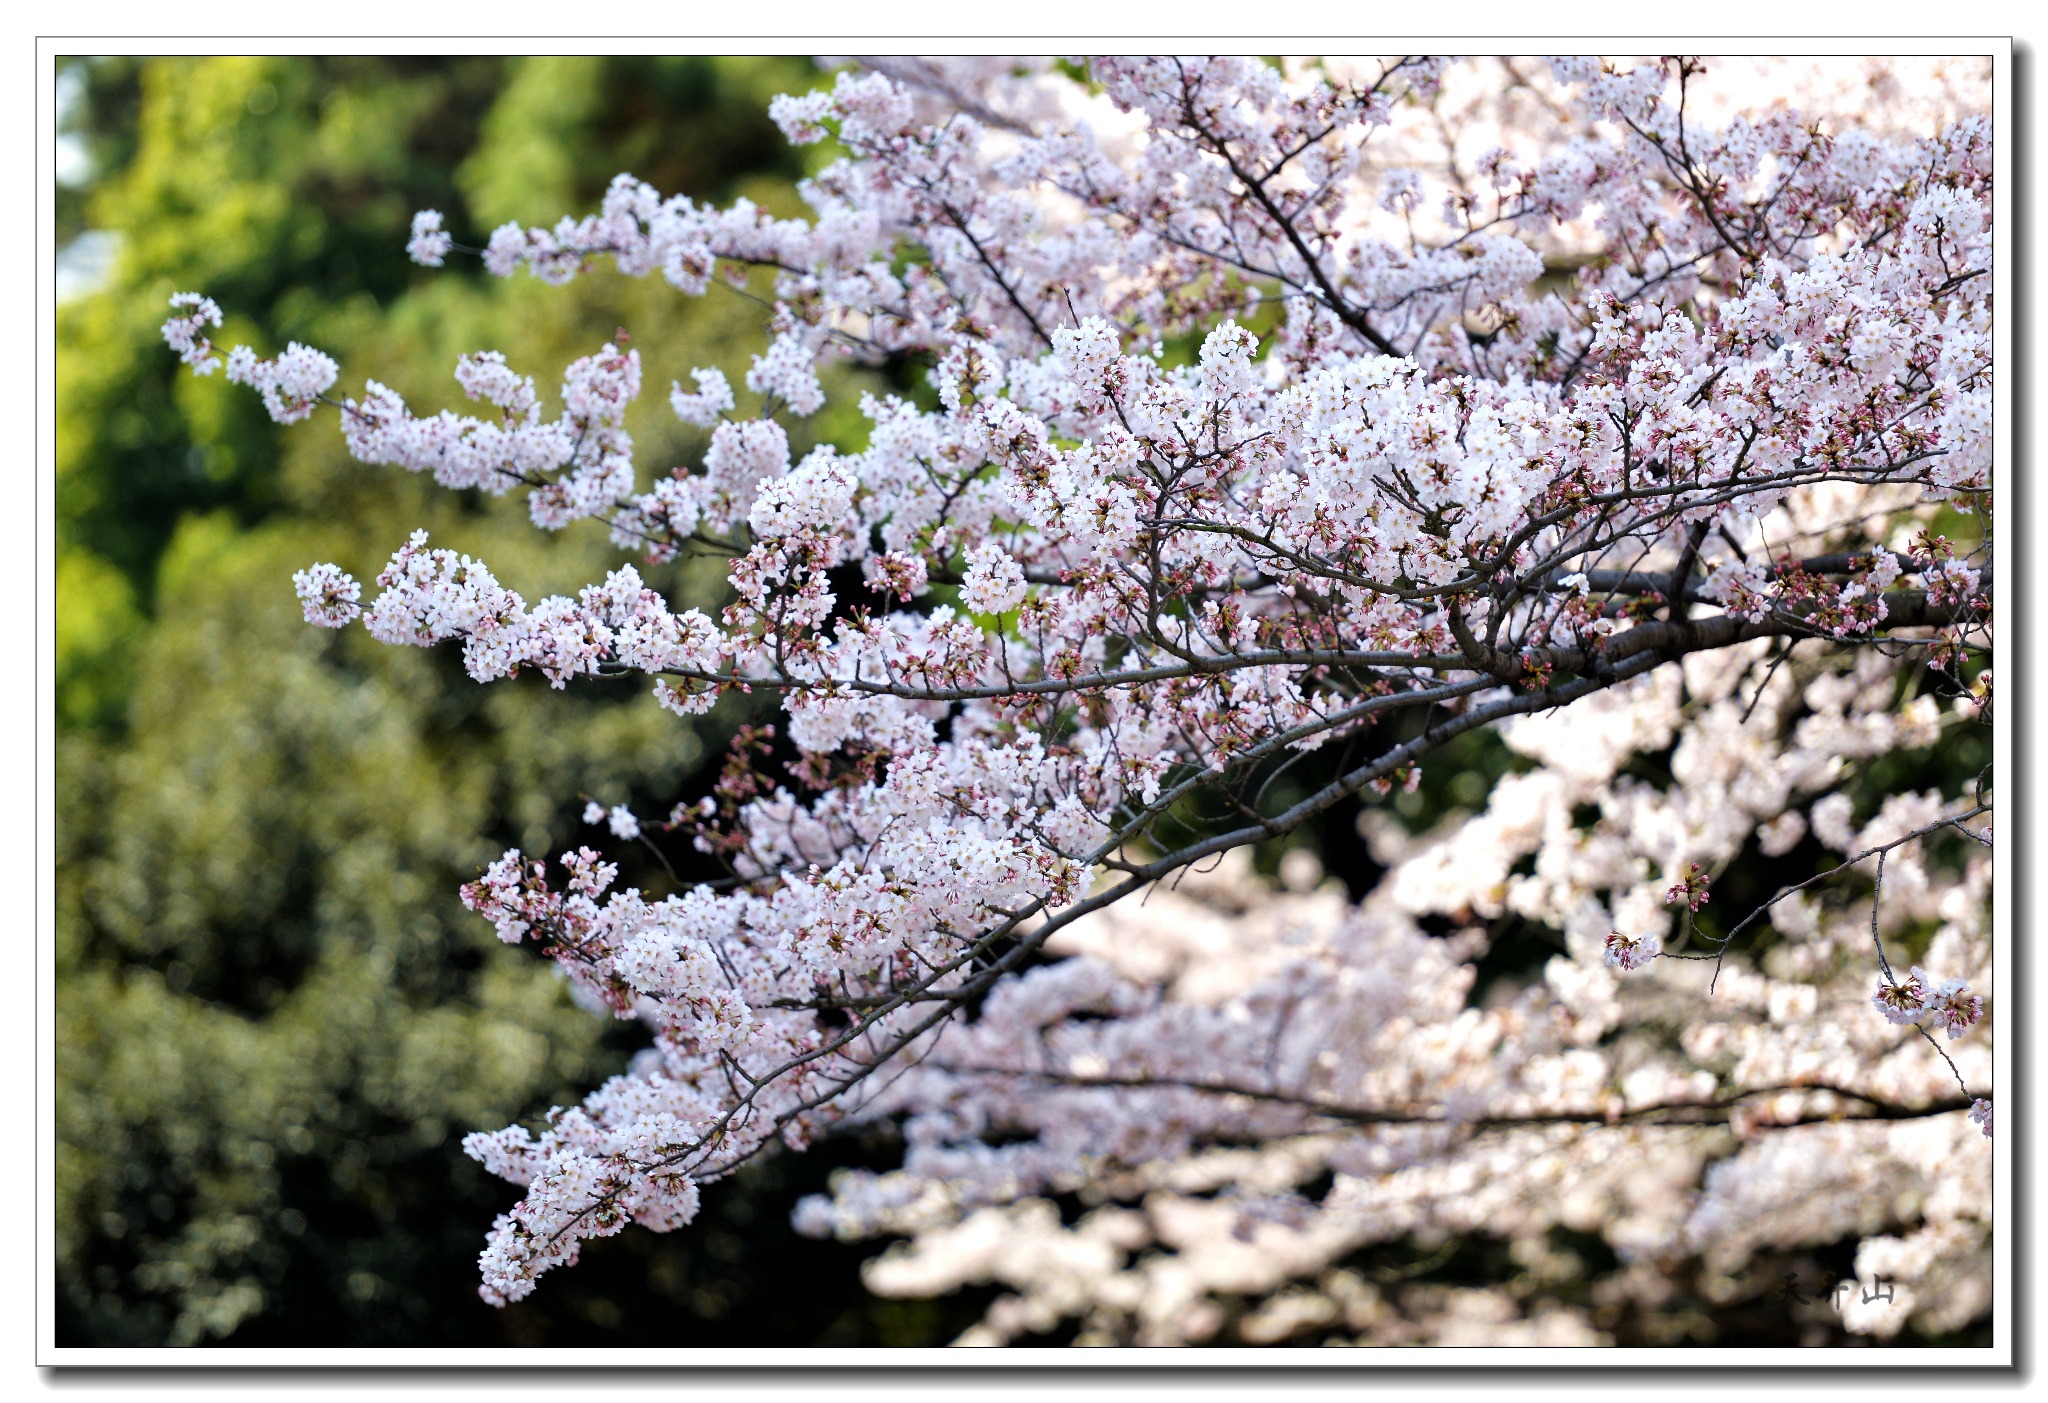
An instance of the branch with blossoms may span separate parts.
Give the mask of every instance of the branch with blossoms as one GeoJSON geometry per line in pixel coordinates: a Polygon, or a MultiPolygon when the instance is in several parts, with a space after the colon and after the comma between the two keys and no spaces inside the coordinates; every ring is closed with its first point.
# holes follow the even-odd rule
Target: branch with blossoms
{"type": "MultiPolygon", "coordinates": [[[[846,154],[803,185],[814,221],[703,207],[621,175],[595,215],[540,231],[507,224],[476,248],[490,272],[566,283],[602,257],[689,294],[772,282],[770,341],[744,378],[754,414],[716,369],[671,388],[672,412],[711,433],[702,461],[640,489],[626,417],[643,384],[625,333],[565,371],[560,415],[496,352],[463,356],[455,377],[482,415],[418,414],[385,385],[331,401],[336,363],[296,344],[273,362],[237,346],[224,363],[285,424],[335,402],[351,454],[494,495],[520,489],[545,530],[592,518],[653,564],[701,551],[727,558],[730,604],[678,612],[627,563],[576,594],[529,603],[481,562],[413,535],[365,591],[332,563],[294,576],[307,621],[411,647],[456,643],[473,679],[640,677],[681,718],[758,689],[779,699],[794,789],[743,745],[705,808],[670,815],[729,876],[650,900],[590,848],[547,862],[510,850],[462,895],[510,943],[535,942],[613,1013],[654,1027],[653,1059],[548,1125],[470,1137],[469,1152],[529,1192],[495,1228],[483,1261],[487,1298],[516,1300],[592,1235],[688,1222],[700,1188],[777,1141],[795,1147],[887,1098],[874,1073],[919,1065],[1091,916],[1214,855],[1286,837],[1354,796],[1414,786],[1430,757],[1459,736],[1623,691],[1662,669],[1769,640],[1853,649],[1921,648],[1957,677],[1989,643],[1989,133],[1980,123],[1843,157],[1790,117],[1703,133],[1685,115],[1690,65],[1623,73],[1560,61],[1566,131],[1534,134],[1533,164],[1492,153],[1493,218],[1453,191],[1460,227],[1418,234],[1422,177],[1373,167],[1406,102],[1436,103],[1443,61],[1399,58],[1357,78],[1288,80],[1253,60],[1100,60],[1087,87],[1058,74],[884,66],[770,108],[793,142],[835,139],[846,154]],[[865,447],[823,446],[792,463],[789,423],[823,406],[822,367],[844,358],[927,362],[937,406],[864,395],[865,447]],[[1979,513],[1984,545],[1878,539],[1863,528],[1945,501],[1979,513]],[[1606,242],[1566,296],[1532,291],[1550,256],[1590,229],[1606,242]],[[1319,751],[1333,772],[1304,796],[1269,804],[1277,778],[1319,751]],[[835,580],[857,563],[870,599],[841,600],[835,580]],[[1823,500],[1839,525],[1798,527],[1823,500]]],[[[181,293],[164,338],[198,374],[214,369],[218,307],[181,293]]],[[[426,210],[408,247],[428,267],[463,249],[426,210]]],[[[1890,983],[1952,1021],[1968,1006],[1960,990],[1890,983]]],[[[618,840],[652,842],[635,815],[591,806],[618,840]]],[[[1629,969],[1656,951],[1617,936],[1608,956],[1629,969]]]]}
{"type": "MultiPolygon", "coordinates": [[[[1988,848],[1992,845],[1990,826],[1974,831],[1967,823],[1993,811],[1981,798],[1974,806],[1921,827],[1894,840],[1865,849],[1826,871],[1785,887],[1718,938],[1708,941],[1715,946],[1713,955],[1683,955],[1663,949],[1657,937],[1611,932],[1606,943],[1606,959],[1616,968],[1635,971],[1655,958],[1711,960],[1715,967],[1710,996],[1734,939],[1768,914],[1777,903],[1822,882],[1838,878],[1869,857],[1877,858],[1871,903],[1870,935],[1882,977],[1870,1002],[1894,1025],[1912,1026],[1942,1058],[1987,1138],[1991,1133],[1991,1101],[1972,1095],[1962,1074],[1921,1021],[1928,1020],[1954,1040],[1975,1025],[1983,1014],[1983,1001],[1960,979],[1935,980],[1916,965],[1903,981],[1895,973],[1878,929],[1885,859],[1893,851],[1944,830],[1953,830],[1988,848]]],[[[1691,929],[1691,916],[1710,900],[1707,876],[1695,862],[1666,895],[1667,901],[1684,904],[1687,934],[1691,929]]]]}

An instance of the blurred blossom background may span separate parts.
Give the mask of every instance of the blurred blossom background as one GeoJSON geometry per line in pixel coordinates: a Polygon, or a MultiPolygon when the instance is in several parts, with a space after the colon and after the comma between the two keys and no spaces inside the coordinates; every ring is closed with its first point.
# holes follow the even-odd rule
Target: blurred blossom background
{"type": "MultiPolygon", "coordinates": [[[[228,313],[215,340],[271,353],[298,339],[335,355],[346,387],[374,377],[423,407],[456,403],[456,356],[496,347],[552,397],[563,365],[626,330],[643,356],[647,391],[627,416],[645,470],[696,461],[709,435],[678,423],[660,390],[694,366],[719,365],[736,384],[765,340],[763,307],[734,292],[694,299],[603,266],[563,288],[487,277],[473,259],[420,269],[403,252],[413,211],[438,208],[458,241],[590,209],[619,170],[694,198],[803,214],[794,181],[833,158],[831,144],[792,150],[765,116],[771,96],[828,84],[830,72],[793,58],[281,58],[59,59],[57,596],[57,1341],[65,1346],[940,1345],[973,1328],[1004,1288],[984,1280],[923,1300],[902,1270],[862,1273],[884,1245],[799,1236],[790,1213],[841,1168],[889,1168],[899,1156],[884,1131],[767,1159],[710,1191],[692,1228],[602,1239],[528,1301],[496,1311],[476,1297],[476,1257],[492,1219],[519,1196],[461,1154],[462,1134],[544,1116],[625,1067],[644,1034],[576,1007],[550,964],[461,908],[455,890],[508,846],[552,853],[584,839],[587,800],[657,814],[709,785],[741,712],[679,721],[630,680],[552,692],[539,676],[478,688],[452,651],[391,648],[304,627],[289,575],[315,559],[368,579],[412,528],[483,559],[530,599],[598,578],[620,556],[593,520],[543,536],[517,497],[490,499],[351,461],[333,429],[280,431],[238,387],[185,374],[158,335],[173,291],[205,291],[228,313]]],[[[1427,768],[1422,787],[1361,823],[1356,804],[1252,859],[1248,880],[1297,893],[1370,891],[1396,838],[1477,808],[1518,758],[1491,734],[1472,734],[1427,768]]],[[[1536,1263],[1483,1239],[1373,1244],[1332,1268],[1351,1279],[1440,1295],[1540,1278],[1560,1298],[1615,1263],[1598,1233],[1576,1233],[1536,1263]]],[[[1767,1298],[1675,1298],[1616,1343],[1852,1343],[1767,1298]]],[[[791,447],[861,447],[860,387],[936,400],[914,367],[843,367],[791,447]]],[[[1344,1327],[1330,1312],[1243,1312],[1215,1343],[1319,1343],[1344,1327]]],[[[1525,983],[1557,947],[1535,928],[1496,932],[1474,987],[1525,983]]],[[[717,607],[726,587],[715,561],[640,568],[678,606],[717,607]]],[[[1767,1266],[1813,1291],[1852,1264],[1856,1240],[1767,1266]]],[[[1715,891],[1716,915],[1761,901],[1735,871],[1715,891]]],[[[1937,760],[1959,777],[1986,763],[1971,741],[1937,760]]],[[[1018,1343],[1072,1343],[1070,1320],[1018,1343]]],[[[1988,1319],[1940,1343],[1989,1343],[1988,1319]]],[[[1876,789],[1943,777],[1872,774],[1876,789]]]]}

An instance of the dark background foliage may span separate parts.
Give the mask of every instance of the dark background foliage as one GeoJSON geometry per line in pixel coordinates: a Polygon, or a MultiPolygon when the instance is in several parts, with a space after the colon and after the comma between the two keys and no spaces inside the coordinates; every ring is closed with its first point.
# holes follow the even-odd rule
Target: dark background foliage
{"type": "MultiPolygon", "coordinates": [[[[182,374],[156,332],[172,290],[205,289],[231,314],[223,335],[269,350],[299,338],[430,406],[461,399],[449,375],[461,351],[497,346],[542,383],[624,327],[641,334],[649,391],[631,423],[648,466],[665,467],[696,447],[664,408],[667,381],[712,360],[737,377],[761,342],[759,309],[732,295],[700,300],[600,273],[564,291],[490,279],[471,263],[423,271],[402,250],[412,211],[433,206],[463,235],[586,209],[620,168],[704,200],[747,196],[790,213],[801,163],[764,116],[769,97],[819,81],[807,61],[652,57],[628,59],[96,59],[65,62],[66,130],[86,158],[82,178],[60,187],[60,244],[91,231],[120,240],[110,275],[59,310],[59,1328],[66,1345],[943,1343],[975,1315],[975,1303],[877,1302],[859,1287],[863,1248],[796,1238],[788,1210],[838,1163],[881,1152],[853,1143],[767,1163],[716,1192],[698,1229],[606,1241],[533,1301],[499,1312],[475,1297],[475,1256],[491,1218],[517,1196],[460,1154],[460,1136],[570,1103],[626,1060],[642,1039],[572,1006],[544,961],[503,946],[455,900],[455,888],[510,843],[551,851],[581,836],[581,795],[661,806],[724,744],[723,722],[681,725],[635,688],[474,687],[451,659],[311,632],[298,620],[288,573],[317,558],[369,575],[412,526],[489,560],[529,594],[574,587],[617,558],[597,526],[540,538],[515,500],[469,500],[347,458],[328,423],[281,432],[246,394],[182,374]]],[[[667,570],[658,584],[715,603],[718,574],[667,570]]]]}

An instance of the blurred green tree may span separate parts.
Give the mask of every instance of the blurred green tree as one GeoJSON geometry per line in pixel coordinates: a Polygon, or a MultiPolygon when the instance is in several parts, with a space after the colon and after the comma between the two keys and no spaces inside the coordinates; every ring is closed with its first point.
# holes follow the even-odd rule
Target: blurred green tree
{"type": "MultiPolygon", "coordinates": [[[[514,1196],[459,1154],[462,1132],[544,1112],[620,1068],[638,1039],[572,1005],[550,968],[460,909],[454,888],[509,843],[552,850],[578,838],[575,795],[662,805],[722,740],[722,718],[684,725],[637,692],[552,694],[538,678],[480,690],[448,656],[403,653],[302,627],[288,574],[318,558],[370,575],[413,526],[491,561],[530,598],[590,579],[617,555],[593,522],[542,542],[515,501],[466,498],[349,461],[336,434],[281,435],[243,395],[177,373],[156,331],[172,290],[204,289],[232,313],[224,334],[268,350],[301,338],[424,405],[459,398],[449,373],[461,351],[498,347],[542,384],[621,329],[661,329],[643,349],[649,392],[628,423],[654,472],[702,447],[667,411],[659,387],[709,359],[737,379],[761,341],[759,308],[599,274],[562,291],[410,265],[402,251],[412,211],[438,207],[464,235],[589,207],[618,168],[704,200],[746,195],[789,213],[801,164],[763,115],[769,96],[818,81],[809,63],[785,59],[235,58],[67,60],[69,134],[86,156],[86,178],[59,190],[62,232],[118,235],[112,278],[60,308],[58,475],[58,1335],[63,1344],[924,1343],[951,1338],[977,1304],[871,1301],[857,1286],[858,1249],[797,1239],[786,1226],[795,1194],[821,1185],[832,1155],[764,1166],[720,1196],[699,1233],[609,1243],[574,1287],[500,1313],[474,1298],[474,1257],[490,1218],[514,1196]],[[800,1304],[783,1289],[793,1270],[815,1287],[800,1304]]],[[[650,571],[677,598],[716,602],[718,570],[650,571]]]]}

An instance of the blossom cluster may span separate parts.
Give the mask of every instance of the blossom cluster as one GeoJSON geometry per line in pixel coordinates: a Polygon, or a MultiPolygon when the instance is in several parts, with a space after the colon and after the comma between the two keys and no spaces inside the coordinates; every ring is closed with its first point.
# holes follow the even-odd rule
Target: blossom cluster
{"type": "Polygon", "coordinates": [[[639,353],[609,344],[571,364],[562,383],[563,415],[545,421],[532,377],[516,375],[496,351],[462,357],[455,377],[472,400],[484,400],[500,410],[495,421],[443,413],[424,419],[413,416],[398,394],[375,381],[368,381],[364,398],[343,404],[344,435],[350,452],[362,461],[430,473],[444,486],[503,493],[522,483],[530,488],[529,511],[535,524],[551,530],[613,508],[633,494],[632,441],[622,426],[625,410],[641,390],[639,353]]]}
{"type": "Polygon", "coordinates": [[[1958,1037],[1976,1024],[1982,1015],[1982,998],[1968,991],[1967,982],[1957,979],[1935,981],[1915,965],[1904,981],[1881,980],[1871,1000],[1889,1022],[1900,1025],[1915,1024],[1924,1018],[1945,1031],[1951,1040],[1958,1037]]]}
{"type": "MultiPolygon", "coordinates": [[[[1953,1329],[1986,1307],[1990,1293],[1988,1162],[1968,1142],[1991,1132],[1993,1101],[1957,1093],[1990,1069],[1983,1033],[1958,1046],[1954,1067],[1930,1043],[1857,1013],[1864,977],[1843,950],[1933,924],[1929,958],[1978,972],[1987,968],[1989,855],[1969,844],[1959,865],[1906,845],[1873,920],[1853,897],[1775,906],[1765,959],[1735,956],[1722,971],[1666,958],[1623,978],[1605,965],[1598,925],[1629,909],[1654,928],[1655,890],[1642,868],[1727,842],[1717,830],[1679,821],[1687,808],[1726,813],[1734,842],[1828,805],[1845,776],[1830,751],[1853,728],[1876,758],[1927,722],[1888,703],[1897,662],[1858,668],[1859,695],[1822,671],[1765,687],[1766,726],[1731,725],[1770,664],[1762,652],[1687,661],[1688,700],[1661,675],[1627,687],[1596,712],[1521,722],[1506,738],[1537,767],[1498,785],[1484,807],[1417,834],[1370,810],[1365,829],[1388,873],[1358,906],[1311,876],[1298,895],[1270,890],[1240,860],[1075,922],[1048,943],[1064,959],[1011,985],[861,1115],[901,1117],[907,1149],[901,1170],[845,1174],[799,1209],[798,1226],[818,1235],[905,1237],[866,1268],[871,1290],[923,1297],[990,1282],[1006,1288],[962,1343],[1000,1343],[1075,1321],[1093,1343],[1266,1342],[1327,1332],[1369,1343],[1602,1343],[1625,1315],[1654,1320],[1673,1295],[1761,1296],[1775,1284],[1774,1253],[1858,1240],[1857,1273],[1900,1282],[1896,1300],[1840,1317],[1852,1334],[1953,1329]],[[1346,1266],[1378,1246],[1475,1234],[1505,1240],[1532,1273],[1445,1318],[1440,1286],[1378,1290],[1346,1266]],[[1533,984],[1475,988],[1476,961],[1520,919],[1563,925],[1564,945],[1533,984]],[[1556,1255],[1554,1229],[1602,1236],[1622,1265],[1594,1281],[1582,1258],[1556,1255]],[[1671,748],[1679,779],[1662,791],[1624,772],[1642,753],[1671,748]],[[1465,923],[1448,938],[1425,935],[1420,922],[1444,915],[1465,923]],[[1684,1009],[1676,1047],[1659,1028],[1684,1009]],[[1090,1204],[1077,1221],[1052,1198],[1090,1204]]],[[[1896,813],[1834,835],[1854,852],[1897,833],[1896,813]]],[[[1969,1020],[1989,1032],[1981,997],[1969,1020]]]]}
{"type": "Polygon", "coordinates": [[[333,359],[318,350],[293,342],[274,360],[262,359],[246,346],[236,346],[226,357],[226,378],[233,383],[245,384],[259,391],[271,418],[279,423],[293,423],[309,418],[314,408],[338,377],[339,367],[333,359]]]}
{"type": "Polygon", "coordinates": [[[452,237],[443,229],[443,218],[439,211],[424,210],[417,212],[412,222],[411,238],[407,246],[408,256],[415,262],[428,267],[441,267],[453,245],[452,237]]]}
{"type": "Polygon", "coordinates": [[[176,313],[163,324],[162,334],[167,344],[178,353],[182,362],[193,367],[195,375],[210,375],[220,364],[212,343],[205,334],[205,327],[220,327],[223,313],[212,299],[191,292],[173,295],[170,304],[176,313]]]}

